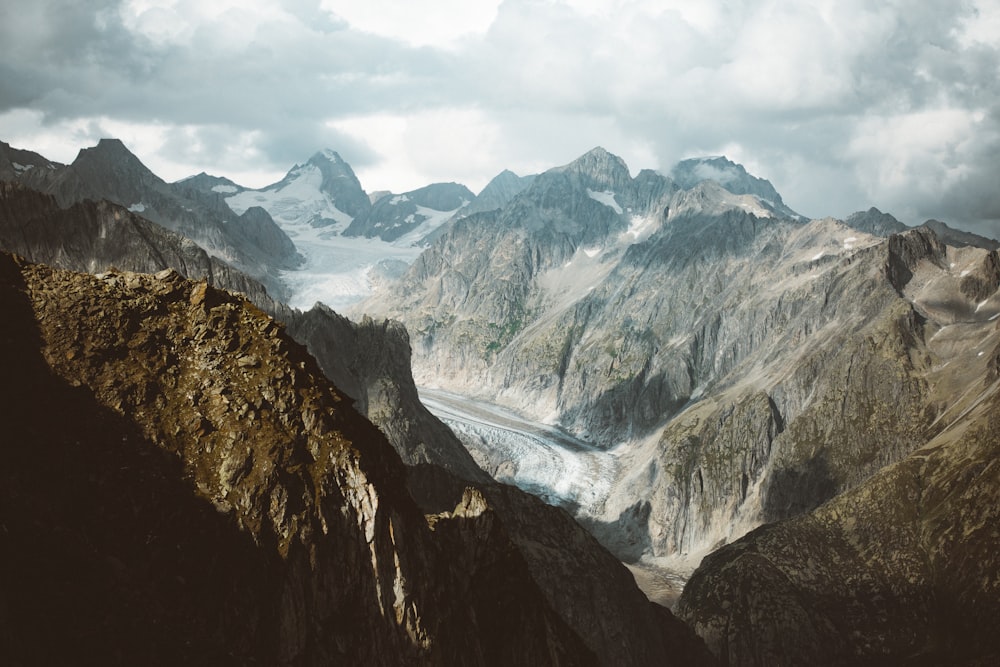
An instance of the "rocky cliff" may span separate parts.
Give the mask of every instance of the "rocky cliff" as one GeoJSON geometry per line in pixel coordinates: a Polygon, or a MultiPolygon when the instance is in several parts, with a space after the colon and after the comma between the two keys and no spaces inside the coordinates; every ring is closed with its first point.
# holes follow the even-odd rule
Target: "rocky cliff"
{"type": "Polygon", "coordinates": [[[527,565],[524,548],[478,491],[465,491],[456,509],[428,522],[405,489],[406,469],[386,440],[323,375],[317,363],[272,320],[242,300],[168,270],[153,276],[112,271],[93,276],[60,271],[1,255],[0,268],[4,378],[0,398],[5,409],[4,472],[1,477],[5,599],[0,612],[4,653],[19,662],[72,662],[81,655],[111,663],[353,664],[593,664],[594,651],[576,630],[571,604],[558,614],[527,565]]]}
{"type": "Polygon", "coordinates": [[[994,631],[1000,621],[1000,560],[995,549],[1000,540],[1000,469],[996,464],[1000,446],[1000,408],[996,375],[990,372],[1000,335],[995,330],[987,334],[990,360],[958,360],[970,374],[972,396],[959,401],[960,413],[950,416],[936,437],[901,461],[809,514],[763,527],[706,558],[690,580],[679,603],[679,613],[693,623],[725,665],[801,665],[913,664],[986,665],[1000,660],[1000,643],[994,631]]]}

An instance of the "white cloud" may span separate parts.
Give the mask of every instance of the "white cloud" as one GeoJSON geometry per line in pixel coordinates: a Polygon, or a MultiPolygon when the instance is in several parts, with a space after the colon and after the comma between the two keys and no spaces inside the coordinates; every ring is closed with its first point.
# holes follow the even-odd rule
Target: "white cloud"
{"type": "Polygon", "coordinates": [[[404,114],[375,114],[329,121],[331,127],[370,146],[378,156],[372,164],[355,170],[366,190],[391,190],[399,192],[412,190],[434,181],[454,181],[457,177],[455,165],[462,164],[463,184],[477,192],[496,172],[498,141],[497,128],[487,115],[474,108],[450,108],[404,114]]]}
{"type": "Polygon", "coordinates": [[[868,3],[861,0],[704,0],[502,0],[407,3],[292,0],[203,3],[197,0],[94,0],[104,8],[66,0],[35,0],[0,26],[0,138],[43,137],[29,149],[92,137],[92,127],[134,132],[145,162],[232,175],[237,160],[247,156],[260,174],[281,172],[322,147],[335,148],[352,163],[367,188],[405,190],[435,180],[458,180],[475,188],[506,167],[524,174],[567,162],[597,144],[623,156],[632,168],[669,168],[675,160],[699,154],[726,154],[775,184],[789,205],[811,215],[842,214],[875,205],[904,217],[895,207],[905,205],[917,216],[1000,218],[986,174],[997,173],[993,138],[1000,133],[999,90],[995,82],[1000,60],[1000,1],[868,3]],[[13,112],[33,111],[35,131],[16,133],[13,112]],[[938,199],[903,194],[928,182],[945,190],[938,199]],[[961,205],[976,200],[975,212],[961,205]]]}
{"type": "Polygon", "coordinates": [[[422,2],[399,2],[395,0],[322,0],[321,6],[346,22],[355,29],[417,46],[452,47],[471,35],[485,33],[494,19],[501,0],[426,0],[422,2]]]}
{"type": "Polygon", "coordinates": [[[945,198],[950,190],[969,178],[973,169],[981,167],[978,155],[982,140],[991,134],[983,125],[987,117],[983,111],[943,108],[884,116],[867,117],[856,125],[853,137],[845,150],[870,198],[888,202],[895,215],[909,222],[920,222],[937,211],[937,202],[945,198]]]}

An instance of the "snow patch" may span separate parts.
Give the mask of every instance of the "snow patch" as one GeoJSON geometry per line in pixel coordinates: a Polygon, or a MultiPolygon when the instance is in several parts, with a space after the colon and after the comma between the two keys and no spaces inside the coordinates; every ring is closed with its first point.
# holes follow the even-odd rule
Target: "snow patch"
{"type": "Polygon", "coordinates": [[[130,205],[128,208],[129,211],[135,213],[141,213],[145,211],[146,207],[144,203],[141,202],[130,205]]]}
{"type": "Polygon", "coordinates": [[[819,253],[812,257],[810,261],[816,261],[823,257],[825,253],[825,251],[820,251],[819,253]]]}
{"type": "Polygon", "coordinates": [[[393,196],[389,203],[389,204],[393,205],[397,205],[401,203],[409,202],[409,198],[406,194],[397,195],[393,196]]]}
{"type": "Polygon", "coordinates": [[[32,169],[35,165],[23,165],[16,162],[11,163],[15,170],[22,173],[32,169]]]}
{"type": "Polygon", "coordinates": [[[582,248],[582,250],[589,258],[593,258],[601,254],[602,250],[600,247],[594,246],[592,247],[582,248]]]}
{"type": "Polygon", "coordinates": [[[613,209],[619,215],[623,213],[623,209],[617,202],[615,198],[615,193],[611,191],[596,192],[588,188],[587,191],[589,197],[613,209]]]}
{"type": "Polygon", "coordinates": [[[964,277],[968,275],[970,272],[970,270],[964,270],[960,273],[960,277],[964,277]]]}
{"type": "Polygon", "coordinates": [[[987,304],[988,300],[988,299],[977,304],[975,311],[975,312],[979,312],[979,311],[983,306],[987,304]]]}
{"type": "Polygon", "coordinates": [[[979,353],[978,351],[977,357],[981,357],[985,355],[984,351],[980,351],[979,353]]]}
{"type": "Polygon", "coordinates": [[[853,249],[853,244],[857,241],[857,237],[852,236],[847,238],[843,240],[843,248],[847,250],[853,249]]]}
{"type": "MultiPolygon", "coordinates": [[[[417,216],[425,216],[424,222],[392,243],[377,238],[345,237],[341,234],[342,225],[314,226],[307,220],[290,221],[281,215],[272,214],[306,260],[300,269],[281,272],[281,278],[292,294],[288,305],[302,309],[310,308],[319,300],[337,311],[368,297],[374,289],[373,280],[376,266],[386,261],[412,264],[424,248],[420,243],[424,237],[451,219],[456,211],[439,211],[417,205],[417,216]]],[[[349,221],[349,216],[337,211],[349,221]]]]}
{"type": "Polygon", "coordinates": [[[620,238],[620,242],[631,243],[640,243],[648,239],[657,228],[657,220],[655,216],[631,216],[628,229],[624,232],[620,238]]]}
{"type": "Polygon", "coordinates": [[[998,313],[990,317],[988,321],[994,321],[1000,318],[1000,313],[998,313]]]}
{"type": "Polygon", "coordinates": [[[238,190],[235,186],[223,184],[218,184],[210,189],[214,192],[225,194],[232,194],[238,192],[238,190]]]}
{"type": "Polygon", "coordinates": [[[739,197],[738,201],[738,205],[742,210],[759,218],[769,218],[773,217],[773,212],[761,205],[761,200],[753,195],[744,195],[739,197]]]}

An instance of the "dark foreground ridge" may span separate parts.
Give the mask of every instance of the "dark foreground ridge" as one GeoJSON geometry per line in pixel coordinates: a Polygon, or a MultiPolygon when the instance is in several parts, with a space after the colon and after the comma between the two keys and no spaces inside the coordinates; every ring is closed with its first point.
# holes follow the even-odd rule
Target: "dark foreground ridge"
{"type": "MultiPolygon", "coordinates": [[[[4,595],[0,609],[0,652],[17,664],[70,664],[85,659],[108,664],[499,664],[597,664],[595,654],[543,596],[504,524],[478,490],[466,490],[456,510],[427,519],[406,491],[406,468],[381,433],[350,406],[350,401],[326,380],[315,361],[269,317],[239,298],[164,270],[155,276],[115,272],[92,276],[51,269],[3,253],[0,257],[0,353],[5,371],[0,386],[5,426],[0,477],[0,548],[4,595]]],[[[674,647],[677,664],[688,664],[699,644],[689,632],[674,647]]]]}

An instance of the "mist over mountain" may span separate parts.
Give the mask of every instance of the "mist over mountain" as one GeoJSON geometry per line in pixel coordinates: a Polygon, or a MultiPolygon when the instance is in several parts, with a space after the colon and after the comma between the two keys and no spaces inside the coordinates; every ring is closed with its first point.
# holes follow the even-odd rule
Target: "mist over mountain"
{"type": "MultiPolygon", "coordinates": [[[[932,220],[912,229],[874,207],[847,217],[808,220],[788,208],[771,183],[724,157],[689,158],[666,172],[638,171],[602,147],[532,177],[502,171],[478,196],[453,182],[371,197],[336,151],[320,150],[272,186],[255,190],[207,173],[165,185],[117,141],[86,150],[67,168],[26,150],[0,147],[0,248],[79,275],[1,255],[9,368],[25,368],[3,386],[20,441],[57,444],[70,466],[49,470],[32,454],[17,454],[4,483],[6,526],[32,546],[8,583],[20,605],[33,590],[62,601],[61,632],[113,647],[112,633],[128,627],[134,640],[116,645],[132,661],[148,662],[150,645],[168,662],[227,653],[285,665],[345,659],[372,664],[901,664],[988,664],[995,655],[997,559],[995,445],[1000,337],[1000,264],[996,242],[932,220]],[[178,508],[168,518],[123,474],[93,472],[135,468],[178,508]],[[94,581],[113,581],[108,603],[87,623],[72,628],[94,581]],[[130,514],[111,514],[119,539],[97,532],[96,521],[117,491],[135,500],[130,514]],[[191,558],[132,548],[152,527],[157,539],[180,541],[191,558]],[[245,563],[205,589],[206,554],[245,563]],[[46,564],[84,571],[63,593],[47,582],[46,564]],[[179,207],[195,216],[172,226],[145,216],[179,207]],[[73,415],[65,424],[37,425],[44,411],[73,415]],[[651,598],[675,608],[690,628],[638,591],[636,580],[651,598]],[[161,467],[156,452],[169,452],[182,474],[161,467]],[[68,509],[77,496],[96,509],[75,516],[68,509]],[[273,319],[218,287],[241,293],[273,319]],[[53,538],[41,538],[45,522],[60,526],[53,538]]],[[[9,637],[38,637],[42,615],[33,611],[7,627],[9,637]]],[[[11,644],[22,656],[29,639],[11,644]]]]}
{"type": "Polygon", "coordinates": [[[785,205],[780,195],[767,180],[749,174],[743,166],[732,162],[723,156],[687,159],[674,166],[669,173],[670,178],[683,189],[690,189],[704,181],[715,181],[734,194],[744,194],[753,195],[773,206],[784,216],[794,218],[801,217],[785,205]]]}

